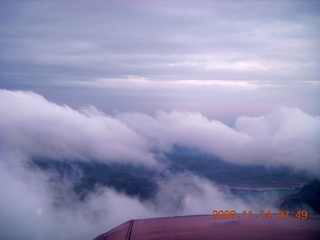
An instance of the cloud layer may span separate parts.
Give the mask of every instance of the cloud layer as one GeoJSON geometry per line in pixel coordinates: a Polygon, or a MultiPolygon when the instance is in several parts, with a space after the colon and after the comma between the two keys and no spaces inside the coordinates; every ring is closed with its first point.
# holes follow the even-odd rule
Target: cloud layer
{"type": "Polygon", "coordinates": [[[148,151],[147,146],[147,142],[136,133],[118,120],[108,116],[102,115],[97,110],[92,107],[82,111],[77,111],[65,106],[60,106],[45,100],[42,96],[29,92],[17,92],[1,91],[1,115],[6,116],[0,120],[2,129],[1,136],[2,148],[11,151],[15,151],[30,157],[47,157],[55,159],[72,159],[116,161],[137,161],[152,165],[155,164],[152,156],[148,151]]]}
{"type": "Polygon", "coordinates": [[[242,164],[277,165],[284,165],[308,172],[313,175],[318,175],[320,171],[320,151],[318,147],[320,142],[320,117],[309,115],[296,108],[289,108],[279,107],[268,115],[253,118],[244,116],[238,118],[233,128],[219,121],[208,118],[197,112],[184,112],[174,111],[170,113],[159,111],[154,116],[138,113],[122,113],[112,116],[106,115],[92,106],[81,110],[76,110],[47,101],[41,96],[31,92],[25,92],[1,90],[1,98],[0,113],[2,117],[0,121],[2,130],[0,137],[2,152],[14,152],[29,157],[38,158],[43,157],[55,159],[74,159],[139,163],[154,166],[158,164],[155,158],[154,152],[171,152],[173,145],[180,145],[198,149],[217,156],[227,161],[242,164]]]}
{"type": "Polygon", "coordinates": [[[163,1],[154,0],[150,1],[138,0],[128,2],[116,0],[87,2],[82,0],[66,3],[59,0],[44,1],[18,1],[2,0],[0,12],[0,87],[13,90],[19,89],[30,90],[40,93],[54,102],[65,103],[76,108],[89,103],[110,114],[116,109],[122,112],[135,111],[152,114],[155,108],[170,112],[174,110],[197,111],[209,117],[233,118],[241,114],[252,116],[265,115],[278,105],[299,108],[306,112],[320,115],[319,54],[319,1],[311,0],[282,1],[275,4],[268,0],[254,1],[205,1],[191,0],[186,3],[179,0],[163,1]]]}
{"type": "Polygon", "coordinates": [[[56,181],[52,181],[55,172],[44,172],[28,167],[26,163],[33,158],[54,159],[62,161],[66,159],[141,164],[151,167],[165,167],[156,160],[160,153],[171,152],[173,145],[181,145],[197,149],[221,157],[223,160],[240,164],[256,164],[272,166],[285,165],[300,170],[304,170],[315,176],[319,176],[319,134],[320,116],[311,116],[295,108],[279,108],[268,115],[254,118],[243,116],[238,118],[233,128],[221,122],[206,117],[196,112],[158,112],[153,115],[137,113],[119,113],[112,116],[106,115],[92,106],[78,110],[48,101],[38,94],[30,92],[0,90],[0,97],[0,182],[0,231],[6,239],[89,239],[129,219],[190,214],[210,214],[213,209],[234,209],[240,212],[246,209],[257,211],[264,209],[274,209],[270,204],[260,199],[254,199],[244,202],[207,180],[188,173],[169,175],[157,183],[159,188],[155,197],[151,200],[142,201],[106,187],[96,187],[84,200],[80,200],[72,189],[74,181],[70,175],[56,181]]]}
{"type": "Polygon", "coordinates": [[[220,157],[226,161],[241,164],[274,165],[284,165],[292,167],[298,170],[307,170],[310,174],[319,176],[320,168],[320,151],[318,147],[320,143],[320,120],[319,116],[312,116],[307,114],[296,108],[289,108],[279,107],[269,114],[265,116],[253,118],[243,116],[238,118],[234,127],[230,127],[218,121],[209,119],[199,113],[181,112],[170,112],[172,113],[159,112],[153,117],[147,115],[136,113],[130,113],[120,114],[119,119],[131,128],[148,139],[157,150],[162,151],[170,151],[173,145],[177,144],[199,149],[220,157]],[[142,125],[138,123],[145,123],[142,125]]]}
{"type": "Polygon", "coordinates": [[[19,66],[19,73],[25,76],[24,80],[29,82],[47,75],[45,83],[52,82],[63,84],[65,80],[72,81],[90,81],[102,78],[110,79],[115,78],[142,77],[156,81],[192,79],[213,80],[314,80],[318,80],[319,59],[317,52],[319,48],[318,11],[319,5],[318,1],[285,1],[275,4],[269,1],[226,1],[222,3],[218,1],[189,1],[185,4],[180,1],[137,1],[128,2],[118,1],[95,1],[94,4],[83,1],[64,3],[60,1],[35,1],[21,2],[3,1],[1,15],[2,59],[3,74],[15,82],[22,82],[14,71],[19,66]],[[31,72],[29,66],[35,66],[38,72],[31,72]]]}

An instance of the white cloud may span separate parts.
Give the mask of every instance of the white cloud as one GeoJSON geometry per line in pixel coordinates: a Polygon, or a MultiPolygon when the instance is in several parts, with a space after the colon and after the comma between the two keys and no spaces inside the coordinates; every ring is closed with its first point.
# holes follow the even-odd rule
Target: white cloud
{"type": "Polygon", "coordinates": [[[71,159],[128,162],[154,166],[159,165],[155,159],[153,152],[169,152],[174,144],[182,145],[202,150],[220,157],[226,161],[242,164],[277,165],[285,165],[300,170],[305,170],[314,175],[319,175],[320,169],[320,117],[309,115],[296,108],[279,107],[268,115],[257,117],[239,117],[233,128],[219,121],[210,119],[196,112],[173,111],[169,113],[160,110],[154,116],[138,113],[120,113],[115,116],[109,116],[98,110],[93,106],[77,111],[66,106],[62,106],[49,102],[39,95],[29,92],[13,92],[2,90],[0,96],[1,100],[0,109],[1,118],[0,122],[2,130],[0,135],[1,151],[18,153],[30,157],[40,157],[60,159],[71,159]]]}
{"type": "Polygon", "coordinates": [[[318,146],[320,145],[320,117],[309,115],[296,108],[288,108],[280,107],[272,113],[268,115],[255,118],[241,117],[236,121],[236,130],[247,133],[251,139],[244,147],[245,151],[243,154],[244,158],[248,158],[248,162],[252,162],[256,159],[261,161],[259,163],[270,165],[288,165],[300,170],[305,170],[315,175],[319,176],[320,168],[320,151],[318,146]]]}
{"type": "Polygon", "coordinates": [[[226,161],[242,164],[275,165],[279,166],[283,165],[295,168],[297,170],[305,170],[314,176],[319,176],[320,170],[320,151],[318,147],[320,143],[320,117],[309,115],[296,108],[289,108],[279,107],[275,111],[268,115],[255,118],[245,117],[239,117],[235,124],[234,128],[228,126],[216,120],[210,120],[199,113],[181,112],[174,111],[170,113],[160,112],[154,117],[137,113],[128,113],[120,115],[119,119],[140,134],[149,139],[155,148],[161,151],[170,151],[172,145],[177,144],[184,145],[190,147],[197,148],[220,157],[226,161]],[[144,121],[143,125],[137,124],[144,121]]]}
{"type": "Polygon", "coordinates": [[[157,209],[159,209],[168,215],[174,214],[179,215],[206,214],[210,213],[214,210],[226,209],[234,210],[237,212],[241,212],[245,209],[251,209],[255,212],[259,212],[261,207],[265,207],[271,210],[275,209],[270,202],[265,199],[254,198],[250,201],[245,202],[242,200],[237,198],[231,194],[225,189],[221,189],[216,185],[208,180],[201,178],[189,173],[179,174],[170,176],[166,179],[159,182],[159,190],[155,199],[157,209]]]}
{"type": "Polygon", "coordinates": [[[38,171],[26,166],[25,162],[34,157],[65,159],[112,161],[158,166],[152,152],[169,152],[174,144],[196,148],[218,156],[228,161],[240,164],[285,165],[301,170],[307,170],[311,175],[319,176],[320,156],[319,148],[320,120],[319,116],[311,116],[298,109],[281,107],[267,115],[254,118],[250,117],[239,117],[234,127],[230,127],[221,122],[206,117],[199,113],[175,111],[168,113],[160,111],[153,116],[139,113],[120,113],[114,116],[108,116],[92,106],[77,111],[66,106],[61,106],[48,101],[41,96],[31,92],[12,91],[0,90],[0,186],[1,190],[0,201],[0,231],[7,239],[89,239],[129,219],[172,215],[197,214],[210,214],[213,209],[234,209],[240,212],[249,208],[257,211],[274,208],[266,201],[254,198],[245,202],[224,191],[208,180],[197,177],[189,173],[170,175],[158,182],[158,192],[152,200],[142,201],[105,187],[100,187],[88,194],[81,202],[72,189],[74,183],[72,177],[61,179],[57,182],[50,181],[54,173],[38,171]]]}
{"type": "Polygon", "coordinates": [[[0,135],[1,151],[12,151],[21,153],[31,157],[40,157],[60,159],[73,159],[128,162],[140,162],[151,166],[157,164],[148,150],[148,143],[142,138],[118,120],[108,116],[102,115],[88,109],[82,112],[74,110],[66,106],[60,106],[45,100],[42,96],[29,92],[13,92],[1,90],[0,96],[1,100],[0,107],[0,115],[4,116],[0,121],[0,125],[3,130],[0,135]]]}
{"type": "Polygon", "coordinates": [[[24,239],[28,240],[41,239],[59,239],[63,240],[84,239],[92,239],[96,236],[132,218],[144,218],[159,215],[137,199],[118,193],[106,187],[91,193],[85,201],[80,201],[75,195],[71,187],[73,183],[70,179],[63,179],[57,186],[53,186],[50,180],[51,174],[38,172],[24,167],[18,164],[11,164],[3,163],[3,158],[0,162],[0,186],[1,190],[0,203],[0,222],[2,223],[0,227],[1,235],[2,239],[24,239]]]}
{"type": "MultiPolygon", "coordinates": [[[[94,191],[90,192],[84,200],[80,201],[76,196],[72,189],[73,182],[71,178],[60,179],[56,184],[50,179],[54,173],[37,171],[33,169],[27,168],[19,163],[14,163],[5,157],[1,155],[0,168],[0,186],[1,190],[0,201],[0,226],[1,236],[6,239],[24,239],[28,240],[41,239],[59,239],[63,240],[84,239],[92,239],[96,236],[122,223],[131,219],[193,214],[211,214],[213,209],[234,209],[240,212],[244,209],[260,210],[258,208],[223,192],[207,180],[188,174],[173,176],[159,183],[159,191],[154,200],[142,201],[115,191],[107,187],[99,187],[94,191]]],[[[268,205],[269,209],[273,207],[268,205]]]]}

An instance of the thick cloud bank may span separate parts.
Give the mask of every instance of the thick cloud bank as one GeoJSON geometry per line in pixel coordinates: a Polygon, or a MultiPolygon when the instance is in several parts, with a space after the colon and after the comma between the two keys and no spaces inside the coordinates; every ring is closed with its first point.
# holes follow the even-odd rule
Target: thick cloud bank
{"type": "Polygon", "coordinates": [[[89,239],[129,219],[180,214],[210,214],[213,209],[234,209],[239,212],[247,209],[258,210],[272,208],[263,202],[249,203],[233,197],[227,192],[223,192],[210,181],[188,173],[172,175],[158,182],[159,189],[154,199],[142,201],[106,187],[98,187],[83,200],[79,199],[72,189],[74,183],[71,176],[56,182],[52,181],[53,172],[45,172],[28,167],[26,163],[33,158],[54,159],[62,161],[66,159],[89,160],[138,164],[144,164],[149,167],[165,167],[156,161],[158,154],[171,151],[174,144],[196,148],[220,157],[226,161],[245,164],[285,165],[300,170],[305,170],[314,176],[319,176],[320,170],[320,116],[311,116],[297,109],[280,107],[268,115],[255,118],[239,117],[232,128],[218,121],[207,118],[199,113],[183,112],[158,112],[153,116],[137,113],[123,113],[113,116],[108,116],[93,107],[80,110],[76,110],[47,101],[40,95],[30,92],[0,90],[0,96],[0,222],[0,231],[3,239],[89,239]]]}
{"type": "Polygon", "coordinates": [[[304,170],[315,176],[319,176],[320,172],[320,129],[320,117],[309,115],[296,108],[288,108],[280,107],[268,115],[254,118],[242,116],[238,118],[233,129],[232,128],[216,120],[210,120],[198,113],[182,112],[174,112],[170,113],[160,112],[154,117],[137,113],[126,113],[117,117],[132,129],[149,140],[153,146],[159,151],[170,151],[173,144],[184,145],[190,147],[194,147],[220,157],[226,161],[242,164],[255,164],[271,166],[273,165],[278,166],[285,165],[300,170],[304,170]]]}
{"type": "Polygon", "coordinates": [[[1,151],[18,153],[30,157],[42,157],[58,159],[74,159],[128,162],[146,164],[150,166],[158,165],[152,152],[166,152],[171,151],[173,145],[176,144],[196,148],[220,157],[226,161],[242,164],[249,164],[286,165],[301,170],[305,170],[314,175],[320,174],[320,117],[309,115],[296,108],[288,108],[280,107],[268,115],[254,118],[242,116],[238,118],[233,128],[215,120],[211,120],[197,112],[159,112],[154,116],[137,113],[125,113],[114,116],[107,116],[92,106],[78,111],[65,106],[61,106],[48,101],[41,96],[31,92],[14,92],[4,90],[0,91],[0,121],[1,131],[0,135],[1,151]]]}
{"type": "Polygon", "coordinates": [[[88,159],[106,161],[126,161],[139,162],[150,165],[155,164],[153,157],[148,151],[147,146],[147,142],[134,131],[116,119],[102,114],[93,107],[81,111],[77,111],[65,106],[60,106],[45,100],[42,96],[29,92],[17,92],[1,91],[0,115],[3,116],[0,121],[1,131],[0,139],[3,150],[10,151],[14,151],[32,157],[44,157],[58,159],[88,159]]]}

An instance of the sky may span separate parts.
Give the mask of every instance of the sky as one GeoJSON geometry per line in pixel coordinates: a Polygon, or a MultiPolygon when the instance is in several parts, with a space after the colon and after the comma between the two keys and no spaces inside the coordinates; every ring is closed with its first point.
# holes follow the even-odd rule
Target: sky
{"type": "Polygon", "coordinates": [[[217,156],[227,162],[244,165],[260,165],[269,167],[286,166],[295,171],[304,171],[314,178],[320,178],[320,28],[320,2],[315,0],[303,1],[204,1],[54,1],[12,1],[0,0],[0,232],[8,239],[90,239],[129,219],[174,215],[199,214],[210,214],[214,207],[218,209],[252,210],[273,209],[265,201],[268,197],[247,202],[223,192],[215,183],[191,173],[173,174],[166,179],[158,182],[159,190],[152,202],[145,202],[105,186],[98,186],[81,202],[71,188],[74,183],[71,175],[57,183],[51,181],[55,172],[44,172],[26,167],[33,158],[58,160],[75,159],[81,161],[116,162],[166,170],[166,166],[158,160],[159,155],[170,152],[176,144],[217,156]],[[59,197],[67,200],[57,205],[59,197]]]}
{"type": "Polygon", "coordinates": [[[311,114],[319,114],[320,90],[319,67],[320,5],[319,1],[219,1],[40,1],[2,1],[0,19],[0,87],[13,90],[30,90],[43,95],[50,100],[77,108],[91,104],[107,113],[135,111],[153,114],[155,110],[177,110],[196,111],[210,117],[232,122],[239,115],[257,116],[268,113],[278,106],[297,107],[311,114]]]}

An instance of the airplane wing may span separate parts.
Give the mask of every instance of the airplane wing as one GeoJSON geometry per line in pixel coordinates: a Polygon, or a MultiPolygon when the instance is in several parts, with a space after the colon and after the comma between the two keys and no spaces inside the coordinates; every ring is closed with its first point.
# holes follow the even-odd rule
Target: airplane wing
{"type": "Polygon", "coordinates": [[[191,240],[234,239],[266,239],[270,240],[275,239],[320,239],[320,215],[309,215],[307,219],[303,219],[290,215],[286,218],[279,219],[277,214],[272,214],[272,218],[263,218],[258,214],[253,214],[251,218],[244,218],[239,214],[236,219],[212,219],[212,215],[181,216],[177,217],[169,217],[145,219],[130,220],[107,232],[95,238],[94,240],[191,240]]]}

